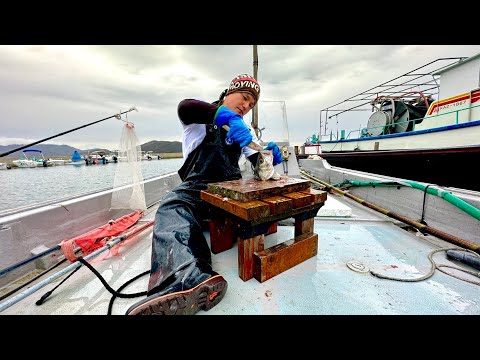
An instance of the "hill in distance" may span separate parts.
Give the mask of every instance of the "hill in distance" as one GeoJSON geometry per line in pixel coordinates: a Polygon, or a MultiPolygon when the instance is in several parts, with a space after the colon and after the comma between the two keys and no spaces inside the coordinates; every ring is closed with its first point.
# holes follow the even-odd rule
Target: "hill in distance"
{"type": "Polygon", "coordinates": [[[154,140],[141,145],[142,152],[143,151],[152,151],[155,153],[181,153],[182,151],[182,143],[178,141],[158,141],[154,140]]]}
{"type": "MultiPolygon", "coordinates": [[[[75,148],[67,145],[37,144],[23,150],[30,149],[41,150],[43,154],[46,158],[50,157],[71,156],[76,149],[81,155],[90,153],[94,151],[103,151],[107,154],[113,153],[113,150],[98,148],[86,149],[84,150],[75,148]]],[[[141,145],[142,151],[152,151],[155,153],[182,153],[182,143],[178,141],[151,141],[141,145]]],[[[25,146],[25,144],[14,144],[12,145],[0,145],[0,154],[13,150],[20,147],[25,146]]],[[[7,155],[6,156],[14,158],[20,158],[23,154],[21,150],[7,155]]]]}

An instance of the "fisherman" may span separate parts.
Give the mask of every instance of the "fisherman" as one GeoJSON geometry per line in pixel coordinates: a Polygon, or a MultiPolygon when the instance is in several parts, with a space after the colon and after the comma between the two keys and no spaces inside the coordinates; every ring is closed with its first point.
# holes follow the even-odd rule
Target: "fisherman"
{"type": "MultiPolygon", "coordinates": [[[[227,282],[223,276],[213,271],[210,250],[202,228],[202,220],[208,218],[208,206],[200,197],[200,192],[207,189],[209,183],[242,179],[238,162],[242,152],[252,164],[256,164],[259,153],[247,147],[254,138],[242,118],[257,104],[260,94],[260,86],[256,79],[244,73],[234,78],[216,101],[210,103],[194,99],[184,99],[179,103],[177,113],[183,127],[182,146],[184,163],[178,172],[182,182],[162,199],[155,216],[152,240],[151,269],[146,298],[134,304],[126,311],[127,315],[153,314],[166,315],[170,314],[192,315],[201,310],[207,311],[220,302],[227,289],[227,282]],[[222,126],[229,126],[228,133],[222,126]]],[[[281,151],[274,142],[270,142],[265,149],[272,150],[274,165],[282,163],[281,151]]]]}

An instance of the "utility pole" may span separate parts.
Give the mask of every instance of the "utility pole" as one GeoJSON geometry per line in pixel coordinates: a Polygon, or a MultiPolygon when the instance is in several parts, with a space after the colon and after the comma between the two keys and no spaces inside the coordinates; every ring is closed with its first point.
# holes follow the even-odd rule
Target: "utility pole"
{"type": "MultiPolygon", "coordinates": [[[[252,110],[252,126],[255,132],[256,136],[260,139],[259,137],[258,120],[258,101],[257,103],[252,110]]],[[[257,45],[253,45],[253,76],[258,82],[258,56],[257,45]]]]}

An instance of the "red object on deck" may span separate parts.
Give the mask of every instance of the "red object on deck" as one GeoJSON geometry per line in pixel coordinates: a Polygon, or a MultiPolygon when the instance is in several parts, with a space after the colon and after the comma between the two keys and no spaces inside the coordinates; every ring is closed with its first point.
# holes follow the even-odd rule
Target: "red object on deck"
{"type": "Polygon", "coordinates": [[[136,211],[129,214],[125,215],[102,226],[74,238],[63,240],[60,245],[66,257],[71,261],[76,261],[76,256],[71,257],[72,252],[67,249],[72,247],[73,243],[80,247],[85,255],[89,254],[99,248],[103,247],[110,238],[119,235],[124,232],[138,221],[142,215],[142,211],[136,211]]]}

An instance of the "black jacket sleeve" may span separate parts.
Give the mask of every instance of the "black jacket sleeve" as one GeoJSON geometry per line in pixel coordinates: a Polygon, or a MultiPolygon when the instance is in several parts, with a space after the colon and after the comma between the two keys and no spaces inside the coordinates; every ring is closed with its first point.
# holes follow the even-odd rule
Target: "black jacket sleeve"
{"type": "Polygon", "coordinates": [[[181,122],[186,125],[193,124],[193,123],[200,124],[213,124],[214,118],[217,110],[219,106],[218,102],[210,103],[199,100],[191,99],[183,99],[179,104],[177,110],[178,116],[181,122]]]}

